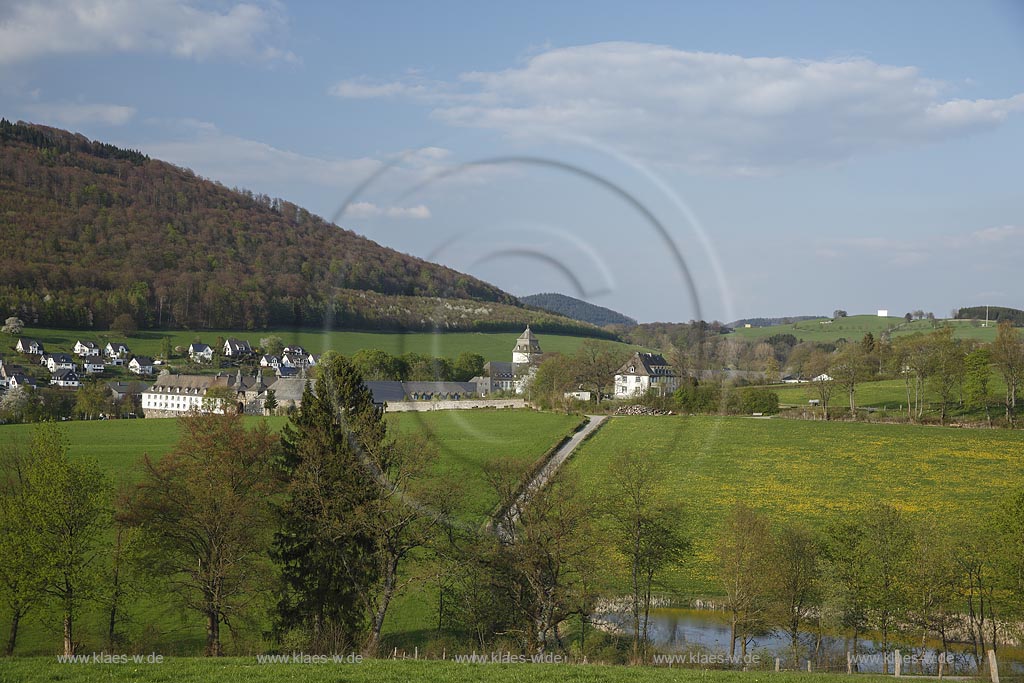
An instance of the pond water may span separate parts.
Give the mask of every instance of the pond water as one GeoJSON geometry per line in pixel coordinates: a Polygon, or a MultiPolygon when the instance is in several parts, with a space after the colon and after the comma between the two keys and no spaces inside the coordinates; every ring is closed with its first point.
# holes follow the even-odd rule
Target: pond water
{"type": "MultiPolygon", "coordinates": [[[[648,634],[657,651],[662,653],[695,655],[690,659],[677,660],[685,664],[689,661],[695,665],[708,661],[729,654],[729,626],[727,615],[720,611],[674,608],[652,609],[648,634]]],[[[846,672],[847,652],[853,650],[852,639],[839,635],[820,635],[806,631],[800,636],[799,663],[794,661],[794,653],[788,635],[773,633],[756,636],[747,642],[748,662],[751,668],[774,668],[774,658],[780,657],[782,668],[806,670],[809,655],[814,670],[846,672]]],[[[899,645],[890,645],[887,670],[893,672],[893,647],[900,647],[904,673],[937,674],[940,644],[932,643],[922,649],[919,641],[914,645],[904,642],[899,645]]],[[[967,644],[949,645],[945,668],[945,674],[971,674],[977,671],[973,653],[967,644]]],[[[876,673],[883,671],[880,645],[868,638],[858,639],[858,671],[876,673]]],[[[1004,648],[999,651],[999,669],[1008,673],[1024,673],[1024,657],[1019,650],[1004,648]]],[[[602,619],[614,625],[627,635],[633,635],[631,616],[623,613],[602,614],[602,619]]],[[[737,642],[736,653],[739,658],[740,646],[737,642]]]]}

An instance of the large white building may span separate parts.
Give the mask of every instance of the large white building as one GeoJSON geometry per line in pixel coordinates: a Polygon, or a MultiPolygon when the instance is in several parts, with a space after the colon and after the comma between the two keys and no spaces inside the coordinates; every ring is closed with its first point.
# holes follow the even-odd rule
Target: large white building
{"type": "Polygon", "coordinates": [[[536,367],[543,355],[538,339],[528,325],[526,329],[518,338],[512,352],[512,361],[491,361],[485,364],[485,375],[470,380],[478,385],[477,395],[484,396],[497,392],[524,393],[527,383],[536,371],[536,367]]]}
{"type": "Polygon", "coordinates": [[[660,354],[636,352],[615,374],[615,398],[621,399],[639,397],[652,390],[661,395],[673,394],[679,387],[679,379],[671,365],[660,354]]]}

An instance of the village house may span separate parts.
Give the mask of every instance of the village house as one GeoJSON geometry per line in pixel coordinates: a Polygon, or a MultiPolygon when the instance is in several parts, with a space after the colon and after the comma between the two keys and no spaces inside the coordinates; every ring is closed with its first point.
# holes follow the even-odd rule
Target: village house
{"type": "Polygon", "coordinates": [[[105,363],[101,360],[96,359],[92,360],[85,360],[83,364],[83,369],[86,374],[102,374],[106,368],[105,363]]]}
{"type": "Polygon", "coordinates": [[[262,355],[260,362],[260,367],[276,369],[281,368],[281,359],[275,355],[262,355]]]}
{"type": "Polygon", "coordinates": [[[223,355],[227,357],[237,358],[251,356],[253,352],[251,345],[247,340],[243,340],[232,338],[228,338],[224,344],[223,355]]]}
{"type": "Polygon", "coordinates": [[[50,384],[67,388],[78,388],[81,384],[79,375],[74,369],[59,369],[51,376],[50,384]]]}
{"type": "Polygon", "coordinates": [[[442,400],[454,401],[477,397],[477,384],[472,382],[424,381],[370,381],[365,383],[373,397],[373,402],[378,405],[397,402],[442,400]]]}
{"type": "Polygon", "coordinates": [[[41,355],[45,353],[43,345],[36,340],[27,338],[19,338],[15,348],[20,354],[41,355]]]}
{"type": "Polygon", "coordinates": [[[615,387],[614,394],[615,398],[627,398],[643,396],[651,390],[660,395],[665,395],[673,393],[678,389],[679,381],[675,372],[662,355],[651,353],[636,352],[615,374],[615,387]]]}
{"type": "Polygon", "coordinates": [[[101,351],[99,347],[95,342],[78,340],[73,347],[73,352],[77,355],[84,358],[91,357],[95,357],[100,355],[101,351]]]}
{"type": "Polygon", "coordinates": [[[105,355],[109,358],[114,365],[124,365],[131,353],[127,345],[119,342],[109,342],[106,346],[104,350],[105,355]]]}
{"type": "Polygon", "coordinates": [[[193,410],[223,412],[225,403],[229,401],[246,414],[261,415],[265,413],[264,405],[269,391],[273,391],[279,408],[284,410],[300,405],[306,379],[264,378],[261,373],[245,374],[239,369],[236,374],[198,375],[183,375],[161,374],[153,385],[142,391],[142,407],[146,417],[173,417],[193,410]],[[216,399],[207,400],[208,394],[216,389],[216,399]]]}
{"type": "Polygon", "coordinates": [[[191,360],[197,363],[208,362],[212,362],[213,356],[213,350],[209,345],[199,342],[194,342],[189,345],[187,352],[191,360]]]}
{"type": "Polygon", "coordinates": [[[56,353],[54,354],[46,354],[42,357],[41,364],[46,366],[51,373],[55,373],[59,370],[75,370],[76,366],[73,358],[69,354],[63,353],[56,353]]]}
{"type": "Polygon", "coordinates": [[[129,371],[138,375],[149,375],[154,373],[154,363],[153,359],[147,356],[135,356],[128,364],[129,371]]]}
{"type": "Polygon", "coordinates": [[[37,383],[36,379],[19,372],[14,372],[8,379],[7,385],[9,390],[14,390],[19,388],[26,389],[33,389],[37,388],[37,383]]]}

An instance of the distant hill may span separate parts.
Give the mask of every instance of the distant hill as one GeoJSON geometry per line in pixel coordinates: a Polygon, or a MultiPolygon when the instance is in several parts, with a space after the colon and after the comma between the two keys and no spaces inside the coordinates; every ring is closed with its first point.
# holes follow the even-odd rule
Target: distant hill
{"type": "Polygon", "coordinates": [[[392,250],[330,223],[289,202],[226,187],[170,164],[58,129],[1,120],[0,125],[0,251],[5,259],[0,272],[0,316],[17,315],[30,325],[105,329],[119,314],[130,314],[140,328],[218,328],[317,327],[413,330],[514,330],[530,322],[540,331],[609,336],[608,332],[558,315],[537,313],[522,306],[512,295],[469,275],[392,250]]]}
{"type": "Polygon", "coordinates": [[[752,318],[747,318],[728,323],[726,326],[732,328],[743,327],[748,324],[755,328],[762,327],[768,327],[778,325],[790,324],[807,320],[813,320],[827,317],[829,316],[786,316],[788,317],[752,318]]]}
{"type": "Polygon", "coordinates": [[[610,309],[592,304],[576,298],[557,293],[541,293],[518,298],[522,303],[567,317],[572,319],[589,323],[601,327],[608,325],[621,325],[631,327],[638,325],[636,320],[610,309]]]}
{"type": "Polygon", "coordinates": [[[986,308],[985,306],[977,306],[975,307],[965,307],[958,310],[956,317],[958,319],[968,319],[987,320],[998,322],[1004,320],[1010,320],[1014,326],[1024,326],[1024,310],[1005,307],[991,306],[986,308]]]}

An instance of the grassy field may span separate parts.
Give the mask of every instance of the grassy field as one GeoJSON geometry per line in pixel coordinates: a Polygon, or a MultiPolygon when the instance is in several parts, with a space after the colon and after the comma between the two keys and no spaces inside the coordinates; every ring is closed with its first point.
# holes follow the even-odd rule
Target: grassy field
{"type": "MultiPolygon", "coordinates": [[[[408,352],[415,352],[441,357],[455,358],[461,352],[478,353],[488,360],[509,360],[519,333],[414,333],[296,330],[283,329],[258,331],[205,330],[141,331],[128,338],[111,331],[98,332],[28,327],[21,336],[40,340],[48,352],[70,352],[77,340],[92,340],[104,347],[109,340],[125,342],[133,353],[159,357],[163,337],[169,337],[173,346],[187,347],[197,338],[211,346],[218,337],[247,339],[255,348],[261,339],[276,334],[286,345],[297,344],[315,354],[330,350],[349,355],[361,349],[378,349],[396,355],[408,352]]],[[[583,337],[549,334],[537,334],[543,351],[573,352],[584,341],[583,337]]],[[[7,337],[0,352],[8,356],[14,356],[15,337],[7,337]]],[[[623,343],[599,340],[603,343],[625,350],[636,348],[623,343]]]]}
{"type": "Polygon", "coordinates": [[[714,578],[711,537],[726,512],[739,500],[764,510],[776,519],[801,519],[819,527],[831,519],[880,502],[891,503],[909,512],[926,515],[966,529],[981,522],[1009,492],[1024,486],[1024,432],[1005,430],[971,430],[903,425],[881,425],[772,419],[697,417],[615,417],[574,455],[570,467],[579,473],[587,490],[600,491],[610,486],[609,469],[615,455],[631,449],[658,459],[664,466],[662,485],[666,493],[683,502],[687,510],[686,524],[696,540],[695,559],[670,577],[670,589],[683,594],[705,595],[718,593],[714,578]]]}
{"type": "MultiPolygon", "coordinates": [[[[834,342],[838,339],[859,340],[870,331],[876,338],[888,329],[894,337],[921,332],[929,332],[936,328],[931,321],[917,320],[907,323],[903,318],[893,317],[882,318],[872,315],[856,315],[831,321],[827,318],[808,320],[795,323],[765,327],[739,328],[729,334],[737,339],[752,340],[764,339],[777,334],[791,334],[801,341],[834,342]]],[[[968,320],[942,320],[938,323],[952,325],[955,337],[989,341],[994,341],[996,333],[995,323],[983,328],[982,323],[968,320]]]]}
{"type": "MultiPolygon", "coordinates": [[[[447,477],[461,484],[460,505],[467,520],[476,525],[498,501],[485,484],[483,466],[489,461],[507,457],[520,464],[524,471],[580,422],[578,417],[524,410],[507,411],[475,410],[388,414],[389,427],[399,432],[418,431],[427,434],[440,453],[437,477],[447,477]]],[[[116,483],[135,481],[139,477],[138,463],[144,453],[159,456],[173,449],[178,437],[178,422],[172,419],[65,422],[72,457],[95,458],[116,483]]],[[[184,654],[201,651],[202,631],[198,616],[181,613],[163,600],[141,601],[133,611],[130,632],[134,641],[151,642],[159,652],[184,654]]],[[[397,598],[385,629],[389,637],[416,640],[428,632],[435,619],[436,591],[433,586],[423,585],[397,598]]],[[[59,618],[51,612],[39,612],[24,624],[17,652],[36,655],[54,650],[59,642],[59,618]]],[[[96,646],[97,634],[102,632],[101,615],[91,612],[83,617],[80,634],[86,646],[96,646]]],[[[30,442],[32,425],[0,425],[0,443],[30,442]]],[[[258,646],[259,634],[266,624],[243,625],[241,639],[228,647],[258,646]]],[[[278,417],[267,420],[276,431],[282,428],[288,420],[278,417]]],[[[0,631],[8,621],[0,609],[0,631]]],[[[253,426],[260,418],[245,418],[253,426]]]]}
{"type": "MultiPolygon", "coordinates": [[[[661,683],[759,683],[768,679],[774,683],[836,683],[852,680],[849,676],[834,674],[778,673],[669,668],[554,664],[466,664],[434,661],[370,660],[357,664],[258,664],[254,658],[225,658],[216,660],[196,658],[171,658],[160,664],[143,665],[125,664],[62,664],[51,658],[0,659],[0,683],[26,683],[57,681],[92,683],[96,681],[137,681],[141,683],[212,683],[300,681],[311,683],[405,683],[410,680],[428,683],[566,683],[661,683]]],[[[865,683],[880,683],[892,677],[858,675],[855,680],[865,683]]]]}

